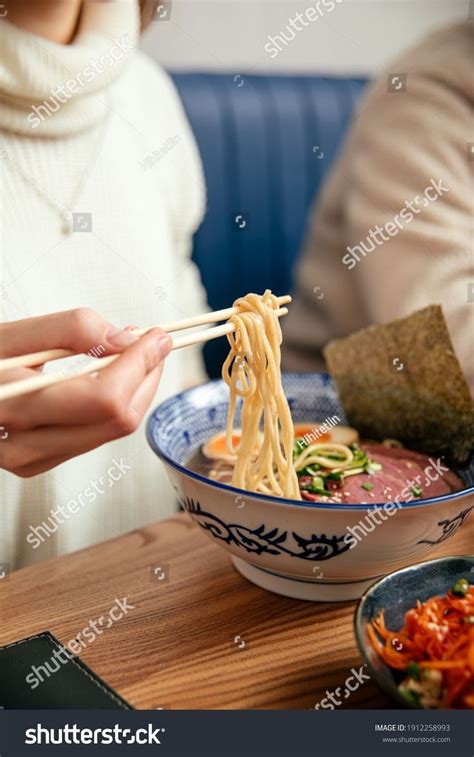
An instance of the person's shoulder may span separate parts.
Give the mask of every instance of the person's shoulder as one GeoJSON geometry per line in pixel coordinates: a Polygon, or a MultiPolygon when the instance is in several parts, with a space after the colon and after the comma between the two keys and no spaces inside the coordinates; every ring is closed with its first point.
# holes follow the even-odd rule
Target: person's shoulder
{"type": "Polygon", "coordinates": [[[473,22],[465,21],[433,31],[416,44],[405,51],[385,69],[378,83],[389,94],[398,92],[397,87],[408,92],[413,85],[423,84],[438,88],[444,88],[446,92],[472,100],[474,93],[474,80],[472,76],[473,22]]]}
{"type": "Polygon", "coordinates": [[[381,123],[390,124],[390,128],[405,130],[411,126],[427,124],[433,116],[442,118],[445,125],[454,120],[464,125],[470,117],[470,110],[474,96],[474,78],[472,74],[472,42],[473,22],[463,22],[434,31],[392,61],[374,80],[368,88],[359,108],[353,130],[354,137],[363,138],[378,128],[381,123]]]}
{"type": "Polygon", "coordinates": [[[470,21],[466,21],[438,29],[427,36],[420,42],[409,49],[399,59],[400,63],[405,63],[408,71],[420,76],[437,76],[445,83],[472,89],[472,59],[474,35],[474,23],[470,21]]]}
{"type": "Polygon", "coordinates": [[[470,21],[463,21],[451,25],[442,27],[433,31],[416,44],[407,50],[402,57],[408,61],[412,60],[421,64],[430,61],[441,61],[447,54],[451,60],[460,59],[464,59],[466,63],[470,63],[464,57],[468,51],[472,56],[474,36],[474,22],[470,21]]]}

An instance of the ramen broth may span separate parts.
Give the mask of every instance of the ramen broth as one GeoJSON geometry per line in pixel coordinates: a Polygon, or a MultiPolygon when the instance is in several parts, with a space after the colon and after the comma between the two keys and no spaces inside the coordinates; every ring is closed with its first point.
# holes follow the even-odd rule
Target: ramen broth
{"type": "MultiPolygon", "coordinates": [[[[465,487],[460,478],[439,460],[401,447],[393,447],[378,443],[368,443],[362,442],[359,447],[365,452],[376,469],[369,473],[365,471],[349,477],[340,482],[330,480],[327,485],[330,489],[329,494],[322,494],[315,491],[305,490],[305,486],[308,482],[308,475],[299,475],[300,490],[303,500],[339,504],[368,504],[386,502],[402,502],[441,496],[460,490],[465,487]]],[[[189,469],[211,480],[227,484],[231,484],[233,465],[227,461],[206,458],[201,449],[186,463],[189,469]]]]}

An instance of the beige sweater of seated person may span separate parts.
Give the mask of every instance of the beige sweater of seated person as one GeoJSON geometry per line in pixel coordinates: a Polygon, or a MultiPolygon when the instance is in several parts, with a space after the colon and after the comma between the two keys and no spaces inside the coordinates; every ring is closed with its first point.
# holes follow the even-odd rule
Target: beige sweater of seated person
{"type": "Polygon", "coordinates": [[[332,338],[345,336],[370,324],[386,322],[405,315],[434,302],[442,304],[452,340],[470,386],[474,390],[474,305],[473,190],[474,149],[470,152],[470,143],[474,143],[473,115],[474,89],[473,23],[465,22],[436,32],[391,64],[369,89],[337,163],[315,207],[306,244],[297,272],[296,296],[283,327],[285,339],[283,361],[285,369],[307,371],[324,369],[321,349],[332,338]]]}

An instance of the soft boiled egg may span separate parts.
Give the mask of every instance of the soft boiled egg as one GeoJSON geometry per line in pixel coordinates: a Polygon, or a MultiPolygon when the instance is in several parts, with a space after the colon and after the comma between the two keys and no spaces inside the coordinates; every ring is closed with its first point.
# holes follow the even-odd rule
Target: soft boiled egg
{"type": "MultiPolygon", "coordinates": [[[[358,442],[359,438],[358,432],[352,428],[347,426],[337,425],[332,427],[327,424],[322,424],[318,422],[312,423],[296,423],[294,426],[295,436],[295,440],[303,439],[309,444],[324,442],[333,442],[348,445],[358,442]]],[[[212,437],[202,446],[202,454],[209,459],[235,463],[236,457],[228,452],[226,445],[226,432],[224,431],[212,437]]],[[[241,436],[241,429],[237,428],[233,430],[232,439],[232,443],[234,448],[238,447],[241,436]]],[[[257,441],[261,443],[261,433],[257,441]]],[[[258,450],[258,442],[255,449],[258,450]]]]}
{"type": "MultiPolygon", "coordinates": [[[[236,456],[229,453],[226,444],[226,432],[222,432],[214,436],[203,445],[201,450],[203,455],[209,459],[226,461],[233,464],[236,460],[236,456]]],[[[241,429],[237,428],[233,430],[232,439],[232,444],[235,449],[239,445],[241,437],[241,429]]],[[[261,442],[261,434],[259,434],[258,442],[261,442]]]]}

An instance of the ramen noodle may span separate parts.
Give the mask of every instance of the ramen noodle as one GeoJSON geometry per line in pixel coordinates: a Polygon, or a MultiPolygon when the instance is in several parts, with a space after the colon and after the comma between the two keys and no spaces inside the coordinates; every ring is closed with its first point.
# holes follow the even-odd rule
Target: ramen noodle
{"type": "Polygon", "coordinates": [[[229,320],[235,327],[235,331],[228,335],[230,351],[222,370],[222,376],[230,390],[230,401],[226,434],[226,445],[228,453],[235,458],[231,484],[241,489],[295,499],[301,499],[297,475],[293,465],[294,429],[289,407],[283,390],[281,376],[281,350],[282,335],[278,317],[275,312],[279,307],[277,299],[268,289],[263,295],[250,294],[238,299],[233,304],[240,311],[229,320]],[[233,433],[238,397],[242,399],[240,439],[235,447],[233,433]]]}

